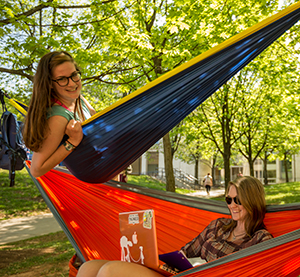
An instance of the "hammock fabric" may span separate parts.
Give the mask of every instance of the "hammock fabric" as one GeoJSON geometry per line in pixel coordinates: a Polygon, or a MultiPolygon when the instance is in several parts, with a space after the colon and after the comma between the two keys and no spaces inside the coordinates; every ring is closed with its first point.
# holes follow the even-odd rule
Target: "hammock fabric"
{"type": "MultiPolygon", "coordinates": [[[[34,180],[51,210],[55,215],[82,261],[97,259],[120,260],[119,230],[118,217],[119,212],[149,209],[155,209],[159,253],[170,252],[180,248],[197,235],[208,225],[211,220],[222,217],[230,217],[227,207],[224,202],[203,199],[167,192],[159,191],[132,185],[111,181],[104,184],[94,184],[86,183],[67,173],[56,170],[52,170],[43,176],[34,180]]],[[[291,205],[269,206],[265,221],[267,228],[273,235],[274,239],[264,242],[176,275],[177,276],[224,276],[231,273],[235,276],[298,276],[300,272],[300,203],[291,205]]],[[[70,262],[70,276],[76,276],[77,271],[72,264],[74,257],[70,262]]]]}
{"type": "Polygon", "coordinates": [[[119,101],[107,109],[97,114],[83,126],[84,138],[79,147],[65,159],[64,163],[73,175],[79,179],[91,183],[98,183],[107,181],[111,179],[133,162],[188,115],[235,74],[252,60],[300,19],[300,1],[286,9],[241,33],[168,73],[119,101]]]}

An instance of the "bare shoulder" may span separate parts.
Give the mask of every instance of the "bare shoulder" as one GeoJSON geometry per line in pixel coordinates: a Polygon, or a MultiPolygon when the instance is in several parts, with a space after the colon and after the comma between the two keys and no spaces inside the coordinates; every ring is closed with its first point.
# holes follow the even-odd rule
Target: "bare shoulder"
{"type": "Polygon", "coordinates": [[[69,123],[68,122],[67,118],[64,117],[59,115],[57,115],[50,117],[48,120],[48,124],[50,129],[52,129],[52,127],[58,127],[62,126],[67,127],[65,126],[69,123]]]}
{"type": "Polygon", "coordinates": [[[65,130],[68,123],[68,121],[65,117],[57,115],[48,119],[48,123],[49,129],[47,133],[47,136],[46,141],[50,139],[52,142],[56,142],[56,140],[58,144],[62,139],[65,133],[65,130]]]}

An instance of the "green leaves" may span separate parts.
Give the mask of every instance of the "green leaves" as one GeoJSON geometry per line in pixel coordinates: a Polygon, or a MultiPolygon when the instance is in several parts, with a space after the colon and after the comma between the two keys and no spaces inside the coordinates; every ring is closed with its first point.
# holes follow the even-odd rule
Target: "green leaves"
{"type": "MultiPolygon", "coordinates": [[[[127,1],[91,1],[81,5],[71,4],[66,1],[52,1],[40,5],[29,1],[22,1],[22,6],[12,1],[6,1],[4,7],[0,11],[0,87],[26,100],[32,85],[27,76],[33,77],[37,63],[41,56],[49,51],[58,50],[66,50],[73,54],[83,71],[84,93],[101,109],[194,57],[275,13],[278,5],[277,1],[238,0],[220,1],[208,1],[176,0],[172,1],[131,0],[127,1]]],[[[185,136],[185,145],[190,146],[191,150],[200,144],[202,153],[210,153],[215,150],[224,154],[229,163],[232,149],[247,152],[245,146],[251,136],[253,154],[257,156],[266,136],[269,138],[268,145],[274,145],[279,133],[286,139],[288,130],[295,134],[300,133],[293,127],[298,121],[299,100],[293,95],[299,95],[299,26],[296,25],[273,45],[267,49],[245,69],[219,90],[196,112],[185,123],[179,132],[185,136]],[[247,137],[246,132],[252,135],[247,137]]]]}

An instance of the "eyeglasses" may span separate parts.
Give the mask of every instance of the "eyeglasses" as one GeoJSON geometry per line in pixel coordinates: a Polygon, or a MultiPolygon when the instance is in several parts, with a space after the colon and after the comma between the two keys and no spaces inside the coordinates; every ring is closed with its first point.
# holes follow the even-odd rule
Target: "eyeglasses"
{"type": "Polygon", "coordinates": [[[67,77],[61,77],[55,80],[53,78],[52,81],[56,82],[59,86],[64,87],[68,85],[69,83],[69,79],[72,79],[73,82],[79,82],[81,79],[81,72],[79,71],[74,72],[71,76],[67,77]]]}
{"type": "Polygon", "coordinates": [[[225,197],[225,200],[229,206],[232,202],[233,199],[235,203],[235,204],[240,205],[242,205],[238,197],[237,196],[233,198],[229,197],[230,196],[225,197]]]}

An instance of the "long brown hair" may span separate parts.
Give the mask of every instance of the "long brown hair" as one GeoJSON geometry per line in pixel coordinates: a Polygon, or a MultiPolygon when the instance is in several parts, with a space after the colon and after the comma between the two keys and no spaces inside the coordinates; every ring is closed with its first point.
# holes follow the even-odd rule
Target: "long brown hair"
{"type": "MultiPolygon", "coordinates": [[[[58,98],[56,92],[52,87],[52,72],[55,67],[66,62],[72,62],[75,66],[76,70],[80,71],[78,66],[70,54],[64,51],[54,51],[44,55],[39,62],[34,78],[33,87],[33,91],[24,125],[23,136],[26,146],[33,151],[38,151],[47,135],[49,128],[47,120],[47,114],[50,108],[53,104],[53,99],[58,98]]],[[[80,98],[79,96],[76,100],[74,114],[79,113],[82,117],[82,110],[80,98]]]]}
{"type": "MultiPolygon", "coordinates": [[[[247,213],[245,217],[245,228],[247,235],[251,237],[257,231],[261,229],[266,229],[263,221],[265,216],[266,210],[266,205],[264,188],[261,182],[257,179],[253,177],[249,176],[243,176],[233,181],[229,182],[226,192],[226,197],[228,194],[230,186],[235,186],[237,191],[238,198],[245,209],[246,209],[247,213]]],[[[224,227],[225,231],[236,227],[237,223],[236,221],[232,220],[230,224],[224,227]]]]}

